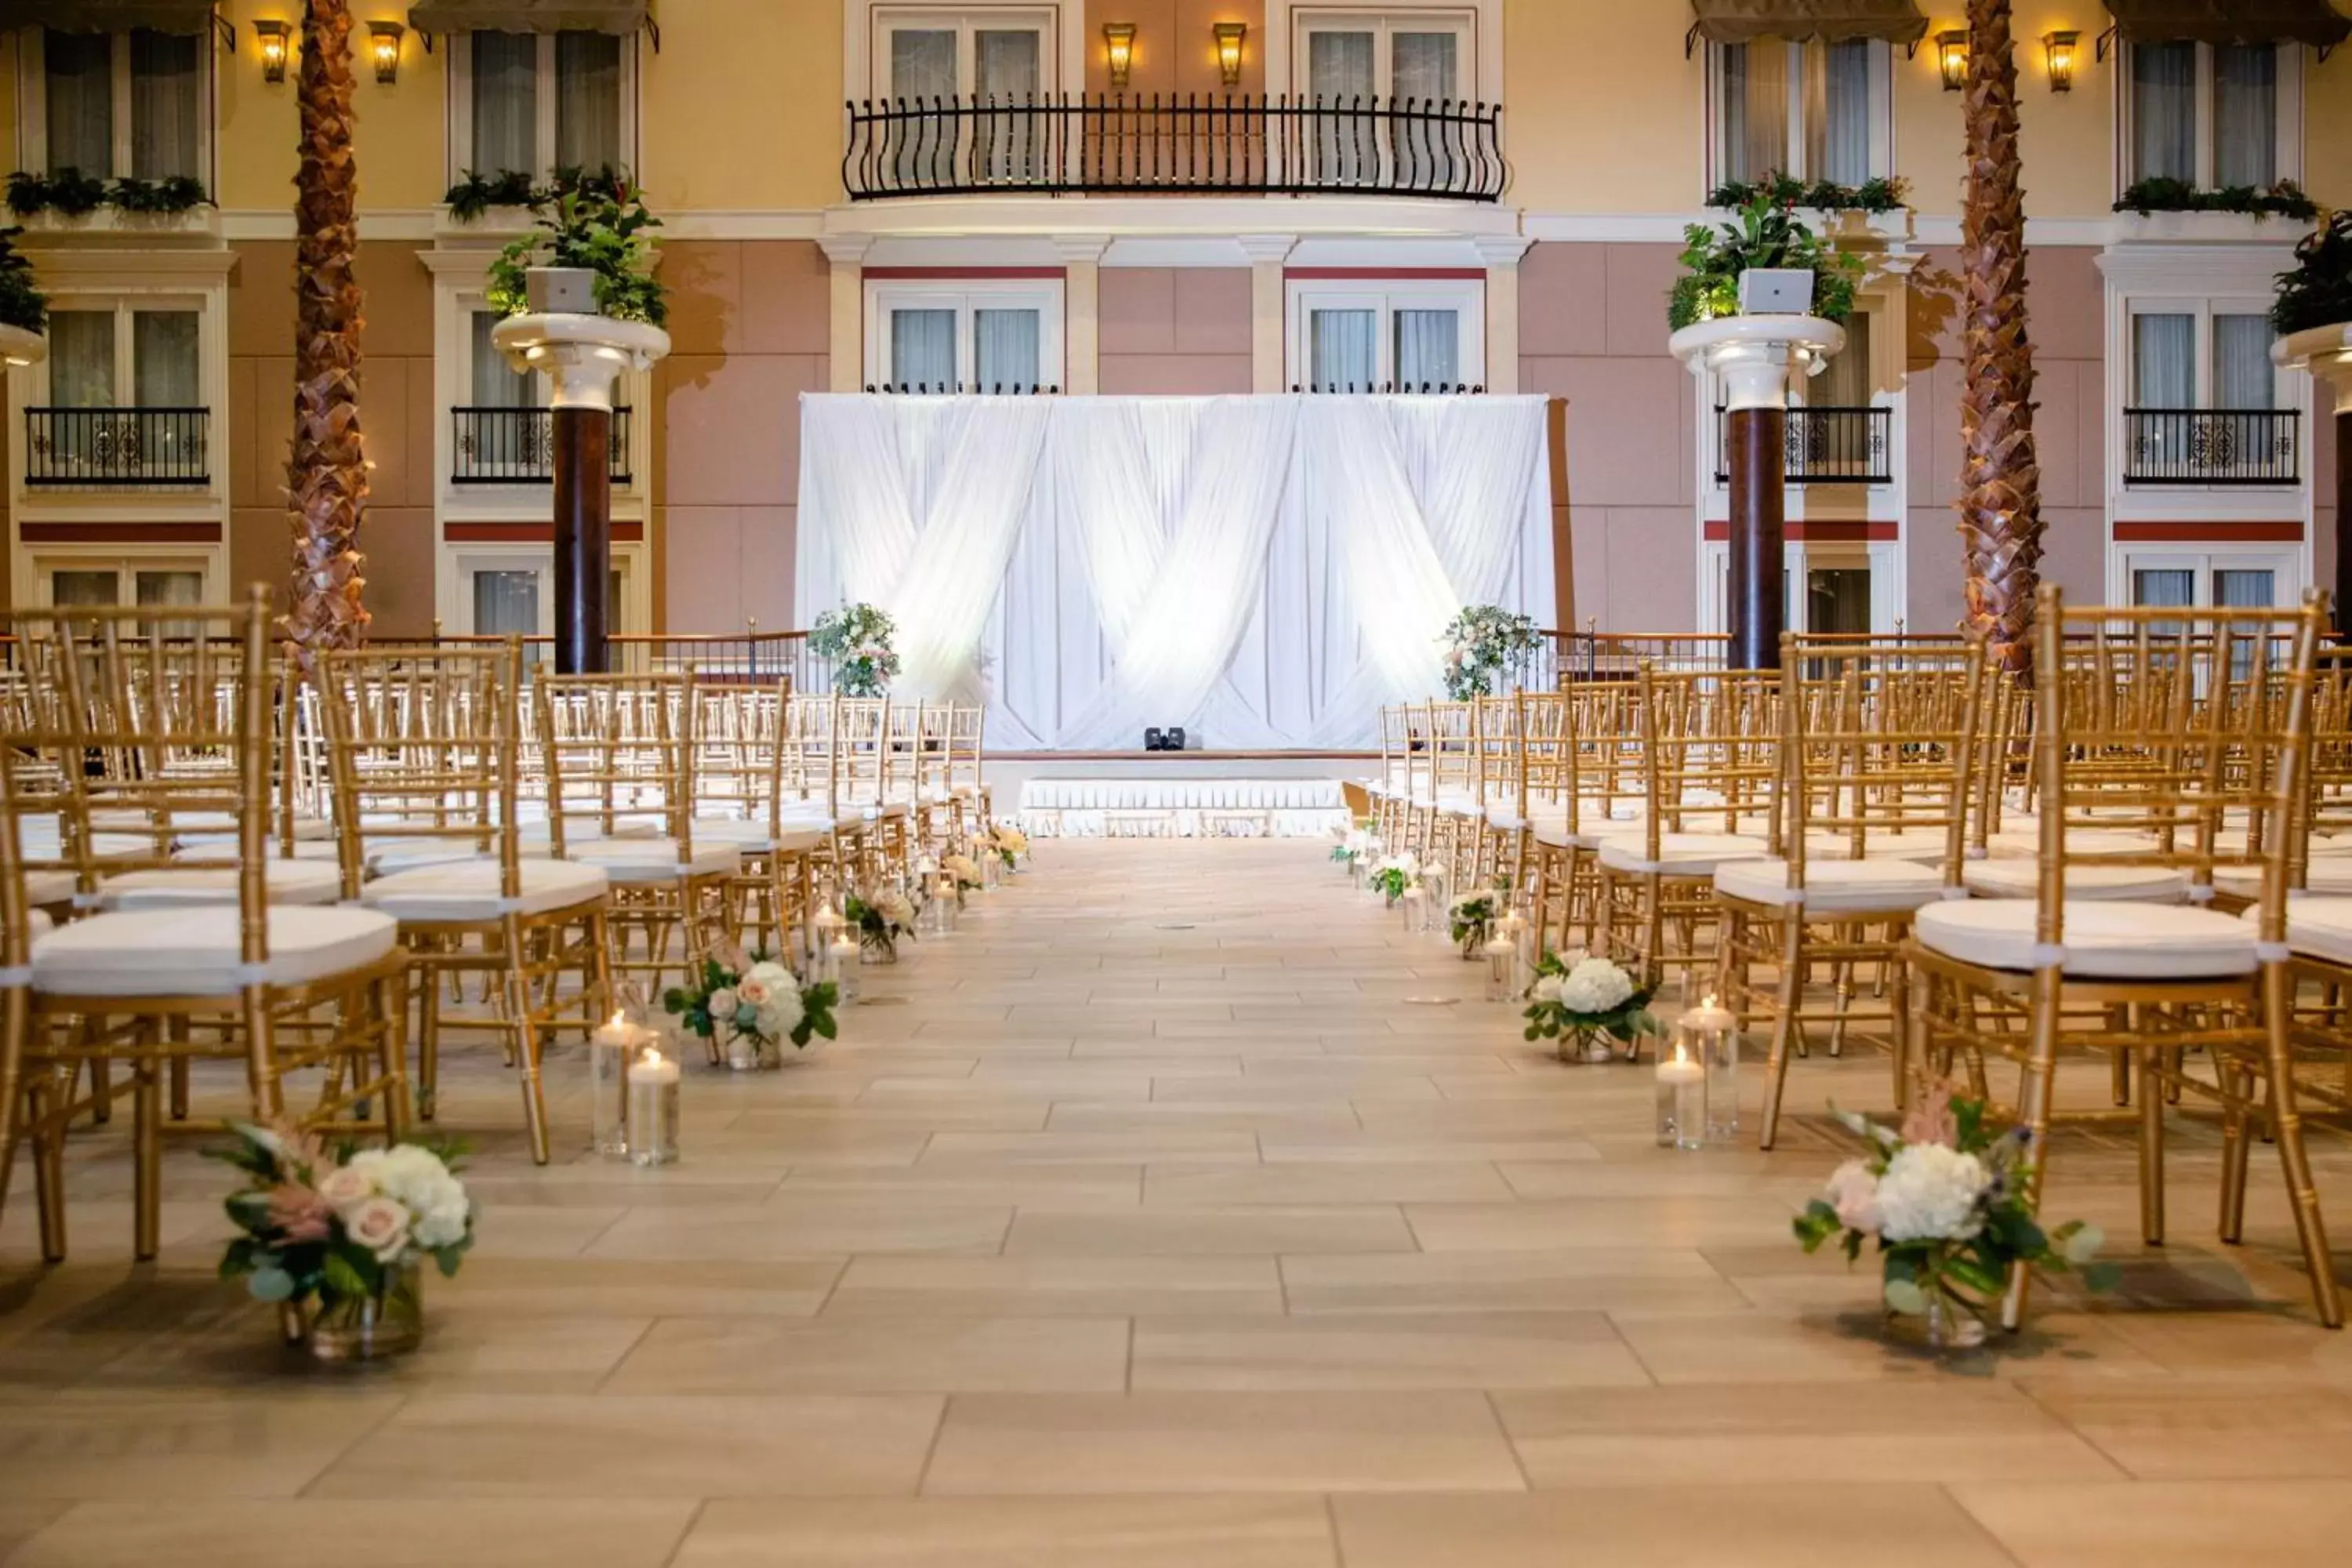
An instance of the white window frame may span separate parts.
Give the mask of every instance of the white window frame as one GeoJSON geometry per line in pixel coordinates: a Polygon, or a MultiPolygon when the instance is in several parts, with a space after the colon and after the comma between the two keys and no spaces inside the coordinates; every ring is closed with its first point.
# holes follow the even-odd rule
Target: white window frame
{"type": "Polygon", "coordinates": [[[1460,383],[1471,386],[1486,385],[1486,292],[1483,279],[1291,279],[1287,281],[1285,384],[1305,388],[1311,363],[1311,312],[1319,310],[1370,310],[1378,312],[1376,387],[1394,383],[1394,316],[1397,310],[1450,307],[1458,312],[1460,383]]]}
{"type": "MultiPolygon", "coordinates": [[[[209,367],[214,351],[207,331],[205,300],[200,292],[185,295],[80,295],[51,300],[50,313],[107,313],[114,316],[114,409],[139,408],[136,392],[135,315],[146,313],[186,313],[196,316],[199,388],[210,385],[209,367]]],[[[29,406],[51,406],[54,363],[46,359],[31,368],[30,380],[36,395],[29,406]]],[[[215,413],[220,411],[208,402],[201,405],[215,413]]]]}
{"type": "MultiPolygon", "coordinates": [[[[1889,177],[1895,170],[1895,136],[1893,45],[1882,40],[1870,40],[1869,177],[1889,177]]],[[[1727,99],[1724,46],[1709,41],[1706,46],[1706,83],[1704,124],[1706,180],[1709,191],[1729,179],[1723,155],[1723,121],[1727,99]]],[[[1793,57],[1788,78],[1787,143],[1779,172],[1811,183],[1823,176],[1803,167],[1806,141],[1803,52],[1819,45],[1819,40],[1780,41],[1793,57]]],[[[1759,39],[1745,47],[1755,47],[1772,40],[1759,39]]]]}
{"type": "MultiPolygon", "coordinates": [[[[538,631],[520,635],[551,637],[554,630],[553,555],[551,543],[446,542],[437,576],[436,616],[444,630],[453,635],[476,635],[471,576],[484,571],[531,572],[540,576],[538,631]]],[[[646,540],[615,541],[611,546],[610,567],[619,579],[618,591],[608,607],[608,632],[632,635],[651,629],[646,540]]]]}
{"type": "Polygon", "coordinates": [[[878,100],[890,97],[888,34],[902,27],[921,30],[958,30],[958,93],[971,95],[975,70],[972,35],[979,30],[1012,30],[1031,26],[1039,32],[1040,95],[1060,91],[1065,83],[1083,83],[1085,77],[1084,10],[1073,1],[1051,4],[923,4],[919,0],[846,0],[845,81],[865,84],[860,97],[878,100]],[[1065,26],[1066,10],[1075,21],[1065,26]]]}
{"type": "MultiPolygon", "coordinates": [[[[1253,33],[1244,48],[1261,48],[1268,92],[1305,93],[1307,68],[1305,32],[1320,27],[1363,31],[1368,23],[1378,23],[1384,30],[1433,31],[1455,23],[1466,32],[1465,45],[1459,55],[1458,99],[1491,102],[1499,97],[1504,78],[1502,0],[1389,0],[1385,4],[1326,0],[1266,0],[1263,41],[1253,33]]],[[[1376,43],[1375,80],[1389,80],[1387,45],[1376,43]]]]}
{"type": "Polygon", "coordinates": [[[2219,540],[2189,544],[2132,541],[2112,541],[2108,552],[2108,603],[2118,605],[2131,605],[2134,574],[2140,571],[2184,570],[2194,574],[2194,591],[2190,608],[2211,608],[2213,573],[2222,570],[2270,570],[2274,575],[2273,606],[2292,607],[2299,603],[2311,574],[2307,545],[2272,541],[2235,542],[2219,540]]]}
{"type": "Polygon", "coordinates": [[[865,384],[879,387],[890,381],[892,312],[900,310],[954,310],[957,314],[957,374],[961,379],[976,371],[974,323],[976,310],[1033,309],[1039,314],[1038,365],[1039,387],[1068,388],[1066,363],[1065,281],[1055,279],[871,279],[866,284],[865,384]]]}
{"type": "MultiPolygon", "coordinates": [[[[2218,409],[2213,359],[2213,321],[2218,315],[2265,317],[2271,301],[2258,297],[2202,295],[2177,298],[2137,294],[2126,300],[2122,349],[2126,361],[2123,378],[2124,407],[2138,407],[2135,391],[2137,382],[2136,320],[2141,316],[2191,316],[2194,360],[2192,410],[2218,409]]],[[[2273,366],[2273,410],[2284,412],[2295,407],[2288,373],[2273,366]]]]}
{"type": "Polygon", "coordinates": [[[35,542],[23,547],[19,566],[31,574],[29,602],[43,607],[54,607],[53,572],[113,572],[116,577],[119,606],[135,607],[135,578],[142,572],[193,573],[200,576],[199,604],[219,603],[226,595],[221,581],[225,561],[225,546],[212,542],[184,547],[129,545],[113,542],[35,542]]]}
{"type": "Polygon", "coordinates": [[[1370,32],[1374,37],[1373,82],[1375,94],[1384,100],[1394,97],[1392,37],[1396,32],[1430,33],[1451,32],[1457,37],[1455,101],[1478,100],[1477,14],[1474,7],[1457,5],[1332,8],[1303,5],[1292,10],[1293,40],[1290,89],[1295,95],[1309,92],[1309,37],[1316,32],[1370,32]]]}
{"type": "MultiPolygon", "coordinates": [[[[448,38],[448,178],[453,184],[473,165],[473,69],[471,33],[460,33],[448,38]]],[[[538,47],[534,168],[521,172],[541,180],[552,174],[556,146],[557,88],[555,57],[556,33],[535,34],[538,47]]],[[[639,56],[637,36],[633,34],[621,40],[619,88],[620,167],[633,171],[638,161],[639,56]]],[[[475,172],[494,178],[501,170],[481,169],[475,172]]]]}
{"type": "MultiPolygon", "coordinates": [[[[47,171],[46,79],[46,27],[37,26],[18,31],[18,124],[19,168],[47,171]]],[[[101,171],[83,170],[85,174],[111,179],[130,175],[132,159],[131,70],[129,32],[110,32],[113,90],[111,167],[101,171]]],[[[216,192],[215,58],[209,31],[201,37],[197,111],[198,130],[197,175],[208,192],[216,192]]]]}
{"type": "MultiPolygon", "coordinates": [[[[2278,116],[2275,168],[2277,180],[2301,182],[2303,172],[2303,47],[2298,44],[2279,44],[2277,74],[2278,116]]],[[[2199,43],[2193,46],[2197,51],[2195,187],[2201,190],[2215,189],[2214,75],[2212,45],[2199,43]]],[[[2124,40],[2116,62],[2116,101],[2115,177],[2118,194],[2138,178],[2131,164],[2135,144],[2130,50],[2136,46],[2124,40]]]]}

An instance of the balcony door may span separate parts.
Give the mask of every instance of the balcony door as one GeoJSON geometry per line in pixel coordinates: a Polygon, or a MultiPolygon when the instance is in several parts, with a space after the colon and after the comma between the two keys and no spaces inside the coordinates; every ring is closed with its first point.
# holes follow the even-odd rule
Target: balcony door
{"type": "Polygon", "coordinates": [[[1315,166],[1306,173],[1309,184],[1445,187],[1457,173],[1457,141],[1436,125],[1407,120],[1357,118],[1355,111],[1379,101],[1394,111],[1408,100],[1418,109],[1469,100],[1474,66],[1474,18],[1469,12],[1403,11],[1392,13],[1301,13],[1296,21],[1295,89],[1310,106],[1333,113],[1316,117],[1307,144],[1315,166]]]}
{"type": "Polygon", "coordinates": [[[194,308],[78,304],[51,310],[45,405],[30,408],[29,483],[198,483],[207,478],[199,311],[194,308]]]}
{"type": "Polygon", "coordinates": [[[1028,111],[1054,90],[1054,12],[1048,9],[977,6],[961,9],[877,7],[874,12],[874,86],[877,97],[904,107],[908,118],[891,128],[891,159],[901,180],[952,187],[1037,184],[1047,172],[1037,164],[1048,143],[1037,117],[1028,111]]]}
{"type": "Polygon", "coordinates": [[[2257,301],[2136,302],[2129,314],[2129,396],[2124,416],[2125,481],[2128,484],[2293,484],[2298,479],[2296,411],[2286,406],[2269,353],[2273,333],[2257,301]]]}

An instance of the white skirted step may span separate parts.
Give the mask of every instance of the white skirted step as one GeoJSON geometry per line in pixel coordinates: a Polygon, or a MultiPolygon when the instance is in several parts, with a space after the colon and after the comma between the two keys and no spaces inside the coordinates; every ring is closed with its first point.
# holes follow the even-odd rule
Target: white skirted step
{"type": "Polygon", "coordinates": [[[1350,822],[1339,780],[1326,778],[1194,779],[1145,778],[1032,779],[1023,784],[1020,805],[1022,826],[1032,837],[1326,837],[1346,830],[1350,822]]]}

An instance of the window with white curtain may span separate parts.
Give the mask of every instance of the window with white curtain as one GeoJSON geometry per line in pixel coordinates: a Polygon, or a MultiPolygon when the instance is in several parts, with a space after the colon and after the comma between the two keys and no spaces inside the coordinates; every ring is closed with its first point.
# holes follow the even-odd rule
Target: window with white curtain
{"type": "Polygon", "coordinates": [[[208,168],[211,62],[205,36],[139,28],[113,34],[42,30],[36,35],[38,69],[28,65],[22,79],[39,95],[26,123],[41,133],[41,165],[52,175],[69,169],[96,178],[205,178],[208,168]]]}
{"type": "Polygon", "coordinates": [[[2130,314],[2129,407],[2139,409],[2270,410],[2279,406],[2278,374],[2268,355],[2273,336],[2259,300],[2163,300],[2133,305],[2130,314]]]}
{"type": "Polygon", "coordinates": [[[1753,181],[1775,171],[1805,180],[1858,184],[1888,173],[1891,161],[1891,54],[1885,42],[1865,39],[1790,42],[1767,38],[1743,44],[1710,46],[1713,178],[1718,183],[1753,181]]]}
{"type": "Polygon", "coordinates": [[[478,31],[456,39],[450,51],[453,161],[459,168],[488,175],[511,171],[540,176],[559,169],[627,169],[634,160],[635,39],[588,29],[538,34],[478,31]]]}
{"type": "Polygon", "coordinates": [[[1062,359],[1063,289],[1058,279],[964,279],[931,281],[893,279],[868,282],[866,382],[878,386],[932,392],[1025,393],[1060,386],[1065,381],[1062,359]]]}
{"type": "Polygon", "coordinates": [[[1475,279],[1349,279],[1294,280],[1289,289],[1290,385],[1314,392],[1432,391],[1483,383],[1483,285],[1475,279]]]}
{"type": "Polygon", "coordinates": [[[70,304],[51,309],[50,352],[46,365],[48,405],[59,407],[193,408],[205,405],[198,311],[193,308],[159,308],[121,302],[110,304],[70,304]]]}
{"type": "Polygon", "coordinates": [[[2119,96],[2126,184],[2151,178],[2175,179],[2200,188],[2267,185],[2295,177],[2300,170],[2292,129],[2299,114],[2300,56],[2296,46],[2130,43],[2125,52],[2125,89],[2119,96]]]}
{"type": "Polygon", "coordinates": [[[879,5],[873,7],[873,97],[910,100],[974,97],[1017,103],[1054,89],[1054,11],[1048,8],[1013,6],[940,7],[879,5]]]}
{"type": "Polygon", "coordinates": [[[1474,15],[1466,10],[1404,8],[1382,11],[1328,11],[1318,8],[1294,12],[1297,37],[1293,56],[1296,90],[1328,104],[1373,98],[1445,101],[1475,99],[1474,15]]]}
{"type": "Polygon", "coordinates": [[[2291,550],[2238,546],[2214,550],[2139,549],[2126,544],[2117,546],[2127,599],[2135,606],[2167,608],[2256,608],[2294,604],[2302,590],[2298,553],[2291,550]]]}
{"type": "MultiPolygon", "coordinates": [[[[191,557],[158,557],[94,560],[86,557],[55,556],[37,562],[36,579],[45,585],[51,606],[80,608],[129,605],[163,608],[194,605],[205,602],[205,566],[203,560],[191,557]]],[[[180,628],[166,619],[162,628],[168,634],[180,628]]]]}

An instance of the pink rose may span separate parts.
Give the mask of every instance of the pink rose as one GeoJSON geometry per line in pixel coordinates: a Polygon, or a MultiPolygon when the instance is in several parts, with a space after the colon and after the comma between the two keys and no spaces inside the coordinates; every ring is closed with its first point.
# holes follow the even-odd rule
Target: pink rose
{"type": "Polygon", "coordinates": [[[352,1242],[373,1252],[380,1263],[395,1262],[408,1239],[409,1215],[404,1205],[386,1197],[372,1197],[343,1216],[347,1234],[352,1242]]]}
{"type": "Polygon", "coordinates": [[[1877,1179],[1862,1161],[1851,1160],[1839,1166],[1830,1177],[1823,1195],[1845,1227],[1869,1235],[1875,1235],[1883,1224],[1877,1198],[1877,1179]]]}
{"type": "Polygon", "coordinates": [[[326,1240],[329,1234],[331,1210],[320,1194],[308,1188],[289,1184],[274,1188],[268,1195],[268,1222],[295,1245],[326,1240]]]}
{"type": "Polygon", "coordinates": [[[318,1184],[318,1195],[335,1210],[346,1210],[375,1195],[373,1182],[364,1173],[350,1167],[337,1167],[327,1173],[318,1184]]]}
{"type": "Polygon", "coordinates": [[[736,988],[736,995],[739,1002],[757,1008],[766,1006],[771,999],[771,988],[765,982],[749,977],[740,981],[736,988]]]}

